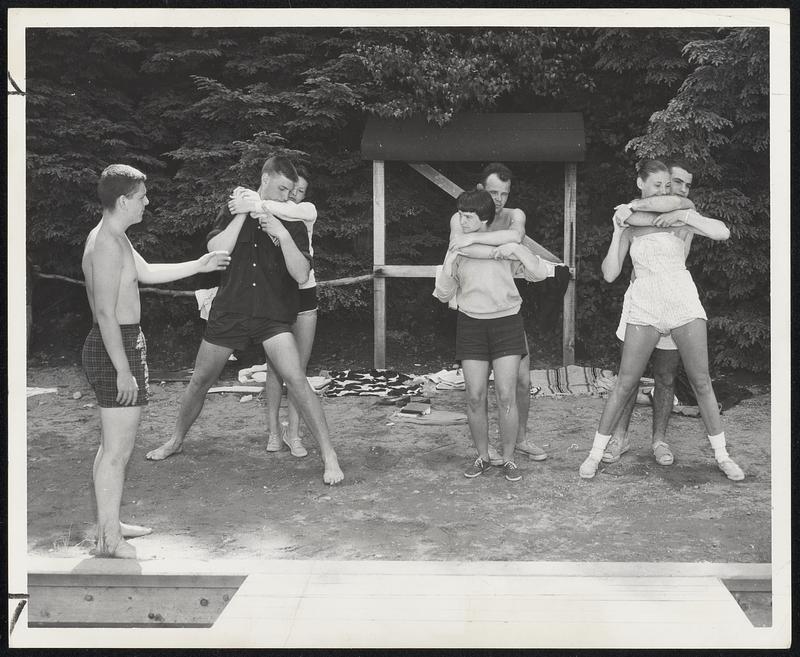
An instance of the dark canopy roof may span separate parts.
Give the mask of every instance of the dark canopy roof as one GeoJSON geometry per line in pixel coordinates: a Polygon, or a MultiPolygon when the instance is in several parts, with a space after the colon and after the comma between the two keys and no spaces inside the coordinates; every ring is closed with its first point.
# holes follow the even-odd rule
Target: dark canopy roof
{"type": "Polygon", "coordinates": [[[441,127],[426,122],[424,118],[398,119],[369,118],[362,137],[361,146],[362,158],[372,160],[393,160],[417,162],[428,161],[548,161],[571,162],[584,161],[586,148],[583,118],[581,113],[497,113],[493,114],[466,114],[457,116],[449,123],[441,127]]]}

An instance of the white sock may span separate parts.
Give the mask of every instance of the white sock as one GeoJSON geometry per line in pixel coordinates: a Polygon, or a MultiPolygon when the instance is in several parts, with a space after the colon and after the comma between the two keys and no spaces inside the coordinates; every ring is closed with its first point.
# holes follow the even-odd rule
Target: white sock
{"type": "Polygon", "coordinates": [[[603,435],[598,432],[596,432],[589,455],[593,460],[600,461],[606,448],[608,443],[611,439],[611,435],[603,435]]]}
{"type": "Polygon", "coordinates": [[[715,457],[718,462],[724,461],[730,458],[726,448],[726,443],[725,434],[724,431],[714,436],[708,435],[708,438],[714,451],[715,457]]]}

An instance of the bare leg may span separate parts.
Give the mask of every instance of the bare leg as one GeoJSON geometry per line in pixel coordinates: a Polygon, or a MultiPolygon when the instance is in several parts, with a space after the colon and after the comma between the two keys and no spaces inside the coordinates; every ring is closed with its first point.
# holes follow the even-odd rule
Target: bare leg
{"type": "Polygon", "coordinates": [[[494,381],[496,398],[498,410],[498,420],[503,450],[503,462],[513,461],[514,453],[519,426],[519,417],[516,399],[517,380],[518,376],[520,355],[509,355],[495,359],[492,364],[494,372],[494,381]]]}
{"type": "Polygon", "coordinates": [[[520,360],[519,372],[517,383],[517,404],[519,419],[519,425],[515,450],[519,452],[527,454],[529,459],[536,461],[546,460],[548,454],[539,445],[526,437],[530,406],[530,359],[527,354],[520,360]]]}
{"type": "MultiPolygon", "coordinates": [[[[120,521],[120,527],[122,538],[134,538],[150,534],[153,530],[149,527],[126,523],[120,521]]],[[[103,450],[102,423],[101,424],[101,443],[96,454],[93,465],[92,482],[96,481],[98,464],[102,461],[103,450]]],[[[97,536],[97,526],[95,522],[88,531],[89,536],[97,536]]],[[[96,518],[97,512],[96,507],[94,510],[96,518]]],[[[94,490],[92,497],[94,502],[94,490]]],[[[92,488],[95,488],[93,483],[92,488]]]]}
{"type": "Polygon", "coordinates": [[[726,441],[722,426],[717,403],[708,369],[706,320],[697,319],[671,332],[678,347],[685,369],[698,402],[706,429],[718,466],[730,480],[739,481],[745,478],[744,472],[730,457],[726,448],[726,441]]]}
{"type": "Polygon", "coordinates": [[[194,372],[181,400],[181,405],[172,436],[165,444],[145,454],[148,460],[162,460],[182,451],[182,445],[186,435],[203,408],[207,392],[217,380],[233,350],[225,347],[214,345],[203,340],[201,344],[196,358],[194,372]]]}
{"type": "Polygon", "coordinates": [[[280,405],[283,393],[283,380],[276,372],[273,364],[267,359],[268,366],[267,377],[265,384],[265,389],[267,400],[267,409],[266,409],[268,432],[267,451],[280,451],[283,445],[281,438],[280,413],[280,405]]]}
{"type": "Polygon", "coordinates": [[[612,431],[611,438],[603,455],[602,461],[605,463],[613,463],[618,461],[622,455],[630,450],[629,427],[637,398],[639,389],[637,385],[625,401],[619,420],[612,431]]]}
{"type": "Polygon", "coordinates": [[[517,400],[518,418],[517,444],[524,444],[526,439],[527,425],[530,409],[530,359],[527,354],[521,358],[518,370],[516,400],[517,400]]]}
{"type": "Polygon", "coordinates": [[[463,360],[461,364],[465,382],[465,393],[467,404],[467,416],[471,437],[479,456],[484,462],[489,463],[488,414],[488,384],[489,362],[478,360],[463,360]]]}
{"type": "MultiPolygon", "coordinates": [[[[612,432],[612,440],[616,439],[620,444],[626,444],[628,437],[630,423],[638,394],[638,385],[627,399],[626,399],[620,419],[615,426],[612,432]]],[[[620,348],[621,353],[620,360],[622,359],[622,352],[624,348],[624,341],[620,348]]]]}
{"type": "Polygon", "coordinates": [[[709,435],[715,435],[721,432],[722,428],[717,401],[713,389],[709,372],[707,344],[706,321],[701,319],[696,319],[672,331],[672,335],[678,347],[681,359],[698,402],[704,424],[709,435]]]}
{"type": "Polygon", "coordinates": [[[666,441],[666,431],[674,403],[675,379],[680,359],[679,351],[674,350],[655,349],[652,357],[655,384],[653,395],[653,423],[652,440],[654,444],[660,441],[666,441]]]}
{"type": "Polygon", "coordinates": [[[620,420],[625,403],[638,388],[641,377],[659,336],[658,332],[654,327],[628,324],[623,349],[616,385],[608,397],[601,416],[598,432],[604,435],[610,435],[620,420]]]}
{"type": "MultiPolygon", "coordinates": [[[[293,327],[293,334],[296,340],[301,369],[305,374],[314,342],[317,322],[317,311],[315,310],[303,314],[299,314],[293,327]]],[[[299,414],[292,398],[289,395],[287,403],[287,414],[288,424],[287,437],[290,442],[295,439],[299,439],[299,414]]]]}
{"type": "Polygon", "coordinates": [[[589,455],[580,468],[580,477],[585,478],[593,478],[611,437],[611,433],[619,421],[626,401],[638,387],[640,379],[649,358],[659,338],[659,334],[654,327],[628,324],[624,342],[621,361],[616,383],[607,400],[602,413],[598,430],[595,435],[589,455]]]}
{"type": "Polygon", "coordinates": [[[267,357],[274,366],[276,371],[286,383],[288,393],[294,397],[297,407],[319,446],[324,465],[323,481],[331,485],[339,482],[344,478],[340,468],[335,451],[331,443],[325,416],[319,399],[310,386],[304,372],[301,371],[299,357],[294,336],[290,333],[281,333],[263,342],[263,346],[267,357]]]}
{"type": "Polygon", "coordinates": [[[97,511],[97,554],[101,556],[136,559],[135,549],[122,538],[119,515],[126,468],[133,448],[141,414],[141,407],[100,408],[101,430],[101,448],[98,453],[93,473],[97,511]]]}
{"type": "Polygon", "coordinates": [[[673,404],[674,394],[674,380],[680,358],[676,350],[667,350],[655,349],[653,356],[653,365],[655,384],[652,396],[653,404],[653,418],[652,447],[654,458],[659,465],[668,466],[674,462],[674,456],[669,446],[666,442],[666,430],[673,404]]]}

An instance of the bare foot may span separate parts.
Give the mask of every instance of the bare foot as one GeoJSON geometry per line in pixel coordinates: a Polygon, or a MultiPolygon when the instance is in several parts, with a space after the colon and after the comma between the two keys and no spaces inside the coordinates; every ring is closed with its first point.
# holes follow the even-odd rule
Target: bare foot
{"type": "Polygon", "coordinates": [[[182,445],[175,446],[174,438],[169,440],[161,446],[147,453],[145,458],[148,460],[158,461],[163,460],[175,454],[178,454],[182,452],[182,445]]]}
{"type": "Polygon", "coordinates": [[[97,546],[94,554],[99,557],[108,558],[136,559],[136,551],[134,547],[120,537],[116,539],[106,536],[98,535],[97,546]]]}
{"type": "MultiPolygon", "coordinates": [[[[120,530],[122,538],[134,538],[152,534],[153,528],[142,526],[120,522],[120,530]]],[[[92,525],[87,532],[87,536],[96,537],[97,535],[97,525],[92,525]]]]}
{"type": "Polygon", "coordinates": [[[337,459],[335,455],[325,458],[325,465],[323,477],[323,481],[327,484],[332,485],[340,482],[343,480],[344,476],[337,459]]]}
{"type": "Polygon", "coordinates": [[[150,527],[142,526],[120,522],[121,533],[123,538],[134,538],[151,534],[154,530],[150,527]]]}

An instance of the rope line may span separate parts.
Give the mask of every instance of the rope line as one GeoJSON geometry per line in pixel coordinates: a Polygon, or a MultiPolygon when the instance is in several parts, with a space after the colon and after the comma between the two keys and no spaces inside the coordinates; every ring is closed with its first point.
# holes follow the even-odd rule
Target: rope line
{"type": "MultiPolygon", "coordinates": [[[[336,279],[328,281],[317,281],[317,287],[331,287],[358,284],[374,279],[374,274],[367,274],[365,275],[336,279]]],[[[195,297],[195,291],[162,289],[151,287],[139,287],[140,292],[157,294],[165,296],[180,297],[195,297]]],[[[62,275],[33,272],[36,277],[47,279],[59,280],[78,285],[85,286],[85,282],[62,275]]]]}

